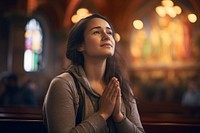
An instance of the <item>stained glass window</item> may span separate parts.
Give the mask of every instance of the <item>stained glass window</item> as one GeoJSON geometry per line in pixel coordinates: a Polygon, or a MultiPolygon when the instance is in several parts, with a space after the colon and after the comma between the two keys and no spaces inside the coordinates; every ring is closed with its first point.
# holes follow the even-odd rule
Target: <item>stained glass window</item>
{"type": "MultiPolygon", "coordinates": [[[[134,30],[132,38],[130,47],[131,53],[131,58],[133,67],[145,67],[149,66],[151,67],[156,65],[159,66],[165,66],[172,67],[186,65],[196,65],[199,59],[199,55],[200,51],[198,43],[198,30],[195,30],[195,25],[191,21],[187,19],[187,12],[185,12],[175,17],[166,16],[162,17],[159,16],[152,11],[152,14],[144,18],[144,28],[134,30]]],[[[186,8],[186,10],[189,12],[186,8]]]]}
{"type": "Polygon", "coordinates": [[[35,19],[32,19],[26,24],[25,29],[25,44],[24,61],[24,70],[28,72],[34,72],[38,71],[41,67],[43,48],[43,34],[42,29],[39,22],[35,19]]]}

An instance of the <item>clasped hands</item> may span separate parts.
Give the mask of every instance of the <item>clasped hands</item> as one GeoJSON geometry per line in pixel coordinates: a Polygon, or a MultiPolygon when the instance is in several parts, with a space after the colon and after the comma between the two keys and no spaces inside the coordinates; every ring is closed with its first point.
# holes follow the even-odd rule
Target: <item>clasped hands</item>
{"type": "Polygon", "coordinates": [[[121,91],[119,82],[117,78],[115,77],[113,77],[110,81],[108,85],[106,87],[99,101],[99,108],[98,112],[106,121],[112,114],[112,117],[115,122],[119,122],[123,120],[124,118],[124,116],[121,111],[121,91]]]}

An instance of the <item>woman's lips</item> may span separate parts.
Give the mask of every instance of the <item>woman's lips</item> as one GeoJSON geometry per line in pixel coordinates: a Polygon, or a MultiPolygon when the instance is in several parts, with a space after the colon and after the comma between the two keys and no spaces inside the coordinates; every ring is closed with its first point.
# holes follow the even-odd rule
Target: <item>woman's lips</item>
{"type": "Polygon", "coordinates": [[[114,47],[109,43],[105,43],[100,46],[102,47],[114,47]]]}

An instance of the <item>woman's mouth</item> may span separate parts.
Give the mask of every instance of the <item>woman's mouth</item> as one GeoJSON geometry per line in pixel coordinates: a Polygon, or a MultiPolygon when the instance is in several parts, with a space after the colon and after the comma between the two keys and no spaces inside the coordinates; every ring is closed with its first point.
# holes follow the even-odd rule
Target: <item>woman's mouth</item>
{"type": "Polygon", "coordinates": [[[102,47],[114,47],[109,43],[105,43],[100,46],[102,47]]]}

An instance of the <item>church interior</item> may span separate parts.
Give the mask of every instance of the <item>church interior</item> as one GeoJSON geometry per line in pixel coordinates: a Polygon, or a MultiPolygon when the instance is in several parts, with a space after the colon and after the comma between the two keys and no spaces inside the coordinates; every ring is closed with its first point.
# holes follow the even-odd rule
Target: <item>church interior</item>
{"type": "Polygon", "coordinates": [[[3,83],[5,78],[17,79],[17,85],[30,90],[23,90],[27,98],[26,104],[17,104],[12,106],[0,103],[0,132],[5,133],[32,133],[36,132],[45,133],[42,114],[42,106],[46,92],[53,77],[65,71],[71,62],[65,57],[67,37],[70,30],[73,25],[82,18],[94,13],[98,13],[106,17],[113,25],[116,32],[115,38],[119,46],[119,52],[124,61],[120,67],[126,67],[135,97],[137,98],[138,108],[143,126],[146,132],[151,133],[156,133],[160,132],[167,133],[173,133],[177,132],[184,133],[195,133],[200,132],[200,0],[98,0],[0,0],[0,101],[4,92],[3,83]]]}

